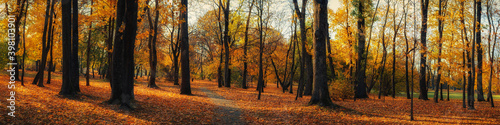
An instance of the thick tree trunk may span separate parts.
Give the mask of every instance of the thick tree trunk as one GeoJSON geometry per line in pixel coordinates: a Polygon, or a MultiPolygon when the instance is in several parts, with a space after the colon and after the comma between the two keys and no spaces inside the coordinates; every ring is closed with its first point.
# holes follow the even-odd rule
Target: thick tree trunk
{"type": "Polygon", "coordinates": [[[180,25],[180,34],[179,34],[181,39],[180,43],[181,57],[182,80],[181,83],[181,94],[190,95],[191,95],[190,78],[190,70],[189,63],[190,65],[189,54],[189,46],[188,27],[188,1],[186,0],[181,0],[181,1],[180,5],[184,7],[185,7],[186,10],[182,11],[180,15],[180,20],[182,20],[182,22],[180,25]]]}
{"type": "Polygon", "coordinates": [[[313,93],[309,102],[310,105],[316,104],[322,106],[336,106],[332,103],[328,89],[328,83],[326,57],[326,43],[328,28],[326,25],[328,24],[328,12],[327,8],[328,0],[314,0],[314,37],[313,42],[314,52],[314,62],[313,66],[314,72],[314,84],[313,93]]]}
{"type": "MultiPolygon", "coordinates": [[[[364,13],[364,9],[363,5],[365,1],[360,1],[357,6],[358,10],[357,20],[357,26],[358,30],[357,37],[358,44],[357,42],[358,47],[357,48],[358,58],[356,62],[355,82],[356,88],[355,97],[353,98],[368,98],[368,96],[366,90],[367,84],[366,86],[365,75],[365,70],[363,66],[366,61],[364,54],[365,40],[365,18],[363,14],[364,13]]],[[[331,60],[331,57],[328,58],[331,60]]]]}
{"type": "Polygon", "coordinates": [[[72,81],[76,82],[73,85],[76,91],[79,92],[80,92],[79,83],[79,65],[78,46],[79,39],[78,20],[78,15],[79,11],[78,6],[78,0],[72,0],[72,43],[72,48],[71,52],[72,56],[71,55],[72,66],[71,64],[73,71],[72,69],[71,77],[72,81]]]}
{"type": "Polygon", "coordinates": [[[131,101],[134,97],[133,89],[134,85],[133,81],[134,61],[134,51],[129,51],[134,49],[135,39],[136,39],[137,21],[137,17],[138,5],[137,0],[119,0],[117,3],[116,21],[116,25],[114,33],[115,37],[114,49],[113,54],[113,67],[123,67],[121,68],[113,68],[113,73],[111,87],[112,90],[111,97],[108,103],[117,104],[121,104],[120,108],[127,110],[132,110],[133,106],[131,105],[131,101]]]}
{"type": "Polygon", "coordinates": [[[79,87],[78,81],[75,80],[73,76],[74,76],[73,73],[78,73],[78,66],[74,67],[74,63],[78,63],[79,62],[75,61],[72,60],[74,55],[72,49],[73,49],[72,42],[72,25],[78,25],[76,24],[72,24],[73,22],[72,21],[74,17],[71,12],[73,0],[63,0],[61,1],[62,23],[62,29],[63,57],[63,63],[62,84],[61,91],[58,93],[61,95],[74,95],[79,92],[77,87],[79,87]]]}

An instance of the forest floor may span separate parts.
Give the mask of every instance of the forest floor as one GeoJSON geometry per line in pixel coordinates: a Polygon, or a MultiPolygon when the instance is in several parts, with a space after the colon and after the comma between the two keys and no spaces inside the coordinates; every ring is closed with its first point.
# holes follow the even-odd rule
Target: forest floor
{"type": "Polygon", "coordinates": [[[495,108],[490,107],[489,103],[476,101],[475,106],[476,110],[469,110],[462,108],[462,99],[452,99],[448,101],[441,101],[435,104],[432,99],[426,101],[414,99],[414,121],[410,121],[410,100],[403,97],[385,97],[377,100],[375,95],[370,95],[370,99],[334,101],[340,108],[332,109],[306,105],[310,98],[306,96],[295,101],[295,94],[283,93],[281,89],[273,85],[266,87],[261,99],[257,100],[258,93],[255,88],[243,89],[235,87],[229,88],[218,88],[216,81],[194,80],[191,84],[193,95],[180,95],[180,87],[162,79],[158,83],[159,89],[148,88],[146,77],[138,78],[134,89],[137,108],[132,111],[123,111],[116,105],[109,105],[104,103],[110,96],[109,82],[99,79],[91,79],[90,86],[85,86],[85,78],[80,76],[80,84],[81,94],[73,98],[62,97],[58,95],[61,85],[61,73],[55,73],[51,84],[45,84],[45,88],[31,84],[36,72],[28,71],[25,80],[25,87],[18,82],[15,89],[16,117],[7,116],[8,109],[6,100],[10,97],[8,87],[8,76],[4,73],[0,74],[0,96],[4,98],[0,100],[0,112],[3,113],[0,118],[0,124],[7,124],[11,123],[20,124],[224,124],[229,122],[233,123],[258,124],[331,124],[335,123],[348,124],[500,124],[500,100],[495,97],[495,108]]]}

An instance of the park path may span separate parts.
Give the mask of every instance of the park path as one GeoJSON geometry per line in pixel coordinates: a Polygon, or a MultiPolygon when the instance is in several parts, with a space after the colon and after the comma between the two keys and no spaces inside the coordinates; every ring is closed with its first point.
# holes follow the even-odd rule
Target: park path
{"type": "Polygon", "coordinates": [[[241,117],[242,114],[238,105],[234,103],[230,100],[228,100],[206,88],[201,88],[202,91],[207,94],[207,95],[211,100],[217,107],[215,109],[215,115],[213,119],[213,124],[232,125],[241,125],[245,124],[241,117]]]}

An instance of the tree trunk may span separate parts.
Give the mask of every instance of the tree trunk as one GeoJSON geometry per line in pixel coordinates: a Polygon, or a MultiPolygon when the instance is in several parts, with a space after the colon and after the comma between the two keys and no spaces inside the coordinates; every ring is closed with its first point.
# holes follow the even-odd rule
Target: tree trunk
{"type": "Polygon", "coordinates": [[[336,105],[332,103],[328,89],[328,83],[326,59],[326,43],[328,28],[326,25],[328,24],[328,12],[327,8],[328,0],[314,0],[314,37],[313,41],[314,53],[314,62],[313,66],[314,72],[314,86],[313,93],[309,102],[310,105],[316,104],[320,106],[327,106],[331,107],[336,105]]]}
{"type": "Polygon", "coordinates": [[[482,40],[481,33],[481,13],[482,9],[481,4],[481,0],[476,0],[475,5],[476,3],[476,20],[477,24],[475,32],[476,37],[476,40],[475,40],[477,44],[475,47],[477,47],[477,59],[478,65],[477,63],[478,68],[477,77],[477,84],[478,98],[478,102],[483,101],[485,101],[483,91],[482,81],[483,65],[483,51],[481,43],[481,38],[482,40]]]}
{"type": "Polygon", "coordinates": [[[120,68],[113,68],[113,73],[111,87],[112,90],[111,97],[108,103],[117,104],[121,104],[120,108],[127,110],[133,110],[134,107],[130,104],[134,97],[133,89],[134,85],[133,81],[134,61],[134,51],[129,51],[134,49],[135,45],[136,34],[137,26],[137,17],[138,5],[137,0],[120,0],[117,2],[116,21],[116,25],[114,33],[115,37],[114,49],[113,54],[113,67],[122,67],[120,68]]]}
{"type": "Polygon", "coordinates": [[[72,17],[72,6],[73,0],[63,0],[61,1],[62,23],[62,31],[63,55],[63,63],[62,84],[61,91],[58,93],[61,95],[70,95],[68,96],[74,95],[79,92],[77,87],[79,87],[79,83],[78,79],[74,80],[74,73],[78,73],[78,65],[74,66],[75,64],[73,63],[78,63],[78,61],[73,61],[73,58],[77,58],[78,57],[73,57],[74,55],[72,49],[73,49],[72,42],[72,25],[78,25],[76,24],[72,24],[72,20],[75,20],[73,15],[72,17]]]}
{"type": "Polygon", "coordinates": [[[70,75],[74,75],[70,78],[72,78],[75,83],[76,84],[73,84],[76,91],[79,92],[80,92],[79,83],[79,65],[80,65],[78,53],[79,31],[78,28],[78,15],[79,11],[78,6],[78,0],[72,0],[72,43],[71,47],[72,45],[71,55],[72,53],[71,59],[72,63],[71,63],[74,70],[71,71],[74,72],[70,75]]]}
{"type": "Polygon", "coordinates": [[[420,68],[420,92],[419,99],[425,100],[429,100],[427,92],[428,93],[427,89],[426,78],[425,80],[426,73],[425,69],[427,68],[426,59],[427,61],[427,55],[426,57],[427,51],[426,41],[427,33],[427,24],[428,12],[429,0],[421,0],[422,16],[421,40],[421,46],[420,63],[421,67],[420,68]]]}
{"type": "Polygon", "coordinates": [[[264,81],[263,78],[263,63],[262,65],[263,57],[263,37],[262,33],[263,27],[262,15],[263,11],[263,1],[259,1],[259,7],[258,11],[259,21],[259,56],[259,63],[258,68],[259,66],[258,83],[257,88],[259,92],[258,95],[258,100],[262,99],[261,98],[261,94],[263,90],[264,81]]]}
{"type": "MultiPolygon", "coordinates": [[[[91,41],[92,24],[92,22],[91,20],[89,27],[87,45],[87,61],[86,59],[87,64],[86,79],[86,86],[90,86],[89,79],[89,75],[90,75],[89,73],[90,61],[91,41]]],[[[90,7],[90,15],[92,15],[92,7],[90,7]]],[[[93,1],[91,0],[91,6],[93,5],[93,1]]]]}
{"type": "Polygon", "coordinates": [[[189,56],[189,46],[188,27],[188,23],[187,25],[188,19],[188,1],[186,0],[181,0],[181,3],[180,3],[182,7],[185,7],[185,10],[181,12],[180,17],[181,22],[180,29],[180,35],[179,33],[181,40],[180,42],[181,58],[182,79],[181,84],[181,94],[190,95],[191,95],[190,78],[190,72],[189,61],[190,63],[189,56]]]}
{"type": "Polygon", "coordinates": [[[248,75],[247,67],[248,59],[247,54],[248,38],[248,33],[250,21],[250,18],[252,10],[254,3],[255,0],[252,0],[249,10],[246,23],[245,31],[244,46],[243,45],[244,53],[244,67],[243,71],[242,82],[241,86],[243,89],[247,89],[247,73],[248,75]]]}
{"type": "MultiPolygon", "coordinates": [[[[437,104],[438,102],[437,96],[439,91],[439,87],[441,83],[440,80],[441,82],[441,60],[442,50],[443,42],[442,44],[443,30],[444,26],[443,21],[444,21],[443,2],[442,0],[439,0],[439,8],[438,13],[440,17],[439,19],[438,17],[438,33],[439,31],[438,46],[439,52],[438,59],[437,76],[436,83],[438,88],[436,88],[434,96],[434,100],[437,104]]],[[[442,84],[441,86],[441,95],[442,93],[442,84]]],[[[445,2],[444,4],[446,4],[445,2]]],[[[441,99],[442,101],[442,98],[441,99]]]]}
{"type": "MultiPolygon", "coordinates": [[[[26,30],[26,26],[28,11],[29,3],[25,1],[23,2],[26,2],[25,14],[24,16],[23,33],[23,49],[22,70],[21,81],[21,85],[24,86],[24,79],[25,69],[25,65],[26,49],[26,39],[25,41],[26,35],[25,37],[26,30]]],[[[50,81],[50,80],[51,79],[47,80],[50,81]]]]}
{"type": "MultiPolygon", "coordinates": [[[[366,86],[365,77],[365,70],[363,66],[366,61],[364,54],[365,40],[365,24],[364,9],[363,5],[365,1],[360,1],[359,3],[358,1],[357,12],[358,10],[357,17],[357,26],[358,30],[357,37],[358,44],[357,42],[358,47],[357,48],[358,58],[356,62],[355,83],[356,87],[355,96],[354,98],[368,98],[368,96],[366,90],[367,84],[366,86]]],[[[328,58],[331,60],[331,57],[328,58]]]]}
{"type": "Polygon", "coordinates": [[[224,25],[225,23],[224,30],[224,40],[225,58],[224,75],[225,80],[224,81],[224,86],[226,87],[230,87],[231,81],[230,71],[229,67],[230,63],[230,46],[229,48],[230,41],[229,30],[229,26],[230,4],[230,0],[226,0],[226,5],[227,6],[223,7],[224,13],[224,25]]]}

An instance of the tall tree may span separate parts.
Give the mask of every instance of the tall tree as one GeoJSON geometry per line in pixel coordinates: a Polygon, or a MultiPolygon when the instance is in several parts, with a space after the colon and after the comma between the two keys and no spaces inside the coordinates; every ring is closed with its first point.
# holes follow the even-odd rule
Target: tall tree
{"type": "Polygon", "coordinates": [[[378,99],[381,99],[382,91],[383,93],[386,82],[384,75],[386,62],[387,54],[387,52],[385,40],[385,29],[387,24],[388,14],[388,13],[390,9],[390,4],[388,0],[387,3],[387,7],[384,19],[384,23],[382,29],[382,38],[381,36],[382,42],[383,51],[381,63],[382,64],[382,68],[380,70],[381,74],[380,72],[379,88],[378,99]]]}
{"type": "Polygon", "coordinates": [[[26,49],[26,26],[28,11],[29,5],[28,1],[25,1],[26,3],[24,18],[23,31],[23,49],[22,66],[21,83],[22,86],[24,86],[24,79],[25,69],[25,65],[26,49]]]}
{"type": "Polygon", "coordinates": [[[330,94],[328,90],[328,83],[326,57],[326,43],[328,28],[326,25],[328,24],[328,10],[327,6],[328,4],[328,0],[314,0],[314,37],[313,41],[314,53],[314,61],[313,66],[314,72],[313,83],[314,81],[313,87],[314,86],[311,98],[309,102],[310,106],[316,104],[322,106],[334,106],[333,102],[331,101],[330,94]]]}
{"type": "Polygon", "coordinates": [[[259,34],[259,61],[258,68],[259,66],[258,83],[257,88],[259,93],[258,94],[258,100],[262,99],[261,98],[261,94],[263,90],[264,83],[263,76],[264,72],[263,71],[263,48],[263,33],[262,35],[263,29],[263,22],[262,18],[263,12],[263,1],[261,0],[262,1],[258,1],[259,6],[258,7],[258,16],[259,24],[258,22],[259,34]]]}
{"type": "Polygon", "coordinates": [[[80,92],[79,83],[79,65],[78,47],[79,37],[79,33],[78,26],[79,28],[78,21],[79,21],[78,18],[79,11],[78,0],[72,0],[72,23],[72,45],[71,55],[72,53],[71,59],[72,63],[71,64],[73,70],[70,71],[72,71],[71,76],[72,81],[75,81],[75,84],[73,84],[77,92],[80,92]]]}
{"type": "Polygon", "coordinates": [[[157,47],[156,46],[158,26],[159,13],[158,8],[159,4],[158,0],[155,0],[155,15],[154,20],[153,22],[151,11],[149,7],[149,1],[150,0],[146,1],[146,9],[148,17],[149,29],[152,33],[149,34],[148,44],[149,52],[149,59],[151,74],[149,80],[149,82],[148,87],[153,88],[159,88],[156,84],[156,73],[157,61],[157,57],[156,53],[157,53],[156,49],[157,47]]]}
{"type": "Polygon", "coordinates": [[[230,44],[229,27],[230,5],[230,0],[226,0],[225,6],[222,6],[222,4],[221,0],[219,0],[220,4],[224,14],[224,42],[223,42],[225,53],[224,78],[224,86],[226,87],[230,87],[231,79],[231,72],[229,68],[230,62],[230,52],[229,48],[230,44]]]}
{"type": "Polygon", "coordinates": [[[302,0],[302,5],[300,10],[298,4],[297,0],[293,0],[296,16],[298,17],[299,21],[300,32],[301,38],[300,36],[301,44],[301,60],[300,64],[301,64],[300,68],[299,85],[297,92],[297,96],[302,97],[303,90],[304,86],[307,86],[304,84],[312,84],[312,79],[310,79],[314,76],[311,76],[312,72],[308,72],[313,69],[311,68],[313,67],[307,67],[305,66],[310,66],[312,60],[307,58],[311,57],[312,56],[307,53],[306,42],[307,38],[306,34],[307,32],[305,23],[305,19],[306,7],[308,0],[302,0]]]}
{"type": "Polygon", "coordinates": [[[248,59],[247,55],[248,47],[248,34],[250,22],[250,20],[252,9],[254,5],[254,1],[256,0],[252,0],[252,2],[250,4],[249,10],[246,22],[244,44],[243,48],[244,50],[244,61],[243,65],[244,67],[243,71],[242,82],[241,87],[245,89],[247,89],[247,73],[248,75],[247,67],[248,59]]]}
{"type": "Polygon", "coordinates": [[[42,39],[42,61],[40,62],[40,66],[37,74],[34,79],[33,84],[38,84],[39,87],[44,87],[43,83],[45,66],[47,61],[47,55],[49,51],[49,46],[51,46],[49,42],[49,41],[52,36],[50,36],[51,29],[52,25],[52,12],[54,7],[55,1],[47,0],[46,12],[45,16],[44,29],[42,39]]]}
{"type": "Polygon", "coordinates": [[[119,68],[113,68],[113,74],[111,82],[111,90],[112,88],[111,97],[107,103],[114,104],[121,104],[120,108],[127,110],[132,110],[131,100],[133,100],[133,94],[134,60],[134,51],[129,51],[134,49],[135,45],[136,34],[137,28],[137,17],[138,5],[137,0],[118,0],[116,8],[116,23],[114,31],[114,38],[113,57],[112,61],[113,63],[113,67],[121,67],[119,68]]]}
{"type": "Polygon", "coordinates": [[[356,91],[354,99],[355,98],[368,98],[367,92],[366,89],[367,86],[365,80],[365,69],[363,66],[365,62],[366,64],[366,59],[364,55],[365,39],[365,18],[364,13],[365,9],[364,8],[364,4],[368,2],[364,0],[360,0],[355,2],[356,3],[357,11],[356,18],[357,16],[357,26],[358,30],[357,35],[357,41],[358,41],[357,45],[358,60],[357,58],[356,65],[355,79],[356,91]]]}
{"type": "Polygon", "coordinates": [[[181,88],[181,94],[191,95],[190,79],[189,54],[189,47],[188,26],[188,1],[186,0],[181,0],[180,6],[182,7],[180,15],[181,24],[180,25],[180,34],[179,34],[181,39],[180,43],[181,55],[181,71],[182,75],[181,88]]]}
{"type": "Polygon", "coordinates": [[[77,66],[78,61],[74,61],[72,60],[79,57],[72,57],[79,54],[78,53],[74,54],[73,52],[75,46],[78,47],[78,45],[71,45],[75,43],[72,40],[73,36],[72,31],[76,31],[72,28],[77,28],[77,21],[71,21],[76,20],[74,15],[78,15],[78,13],[72,13],[72,7],[78,7],[72,4],[77,4],[75,0],[61,0],[62,24],[62,39],[63,53],[62,51],[63,57],[63,62],[62,66],[63,66],[62,84],[61,91],[58,93],[61,95],[74,95],[79,92],[79,81],[78,77],[74,77],[74,72],[78,76],[78,64],[77,66]]]}
{"type": "Polygon", "coordinates": [[[477,59],[478,65],[477,63],[478,68],[477,73],[477,87],[478,101],[485,101],[485,100],[483,92],[482,76],[483,72],[483,51],[481,43],[481,38],[482,40],[481,33],[481,13],[482,9],[481,4],[481,0],[475,0],[476,9],[475,13],[476,12],[475,33],[475,42],[478,44],[474,47],[477,47],[477,59]]]}
{"type": "MultiPolygon", "coordinates": [[[[497,40],[498,24],[497,26],[493,26],[493,12],[491,9],[491,5],[493,1],[492,0],[488,0],[487,3],[487,17],[489,25],[488,45],[488,46],[490,54],[490,71],[488,91],[487,99],[490,103],[492,108],[493,106],[494,108],[494,103],[492,93],[492,83],[494,67],[495,48],[496,46],[497,40]],[[491,48],[491,38],[493,36],[493,45],[491,48]]],[[[499,19],[498,21],[500,21],[499,19]]]]}
{"type": "MultiPolygon", "coordinates": [[[[396,87],[395,89],[396,83],[395,79],[396,67],[396,39],[399,32],[398,32],[403,19],[402,18],[400,19],[399,24],[396,25],[396,19],[397,11],[395,11],[393,17],[393,26],[394,30],[393,41],[392,51],[393,55],[392,72],[392,81],[391,79],[392,85],[392,97],[395,98],[396,92],[395,93],[396,87]]],[[[397,10],[396,6],[395,4],[395,9],[397,10]]],[[[393,3],[396,4],[396,3],[397,2],[393,3]]]]}
{"type": "MultiPolygon", "coordinates": [[[[443,36],[443,32],[444,26],[443,22],[445,18],[445,11],[447,3],[447,0],[439,0],[438,19],[438,33],[439,31],[438,40],[438,47],[439,51],[438,58],[437,77],[436,82],[436,87],[437,87],[434,94],[434,100],[437,104],[438,100],[438,94],[441,82],[441,71],[440,73],[441,67],[441,61],[443,42],[442,40],[443,36]]],[[[442,86],[441,89],[442,90],[442,86]]],[[[442,93],[442,91],[440,92],[442,93]]]]}
{"type": "Polygon", "coordinates": [[[469,45],[470,43],[467,36],[467,31],[465,23],[465,1],[460,1],[460,9],[461,17],[460,15],[461,29],[461,38],[464,46],[463,55],[463,68],[466,69],[466,65],[469,70],[465,71],[464,72],[464,81],[462,86],[463,92],[463,108],[465,108],[467,107],[466,102],[466,84],[469,83],[469,84],[471,83],[471,79],[472,77],[470,67],[471,69],[471,61],[470,50],[467,48],[471,47],[469,45]],[[467,63],[465,62],[466,60],[467,59],[467,63]],[[468,75],[468,78],[465,77],[468,75]]]}
{"type": "Polygon", "coordinates": [[[426,43],[427,39],[427,24],[428,12],[429,0],[421,0],[422,20],[422,25],[420,33],[421,35],[421,46],[420,63],[421,67],[420,65],[420,92],[419,99],[425,100],[429,100],[428,97],[428,90],[425,77],[426,76],[426,72],[425,70],[427,67],[427,47],[426,43]]]}
{"type": "MultiPolygon", "coordinates": [[[[89,72],[90,68],[90,61],[91,45],[92,25],[92,21],[91,21],[89,26],[87,45],[87,57],[86,64],[87,62],[86,77],[86,86],[90,86],[89,78],[90,76],[89,72]]],[[[91,16],[93,11],[92,4],[93,6],[93,1],[91,0],[90,1],[90,14],[91,16]]]]}

